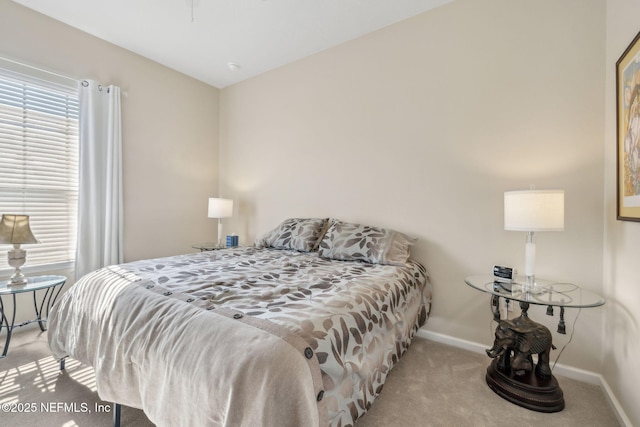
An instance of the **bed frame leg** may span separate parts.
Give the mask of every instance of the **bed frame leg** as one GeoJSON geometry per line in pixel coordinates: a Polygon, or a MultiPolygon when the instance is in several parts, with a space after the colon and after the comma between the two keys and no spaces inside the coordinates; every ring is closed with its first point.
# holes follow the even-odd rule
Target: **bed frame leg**
{"type": "Polygon", "coordinates": [[[113,402],[113,427],[120,427],[121,409],[121,405],[117,403],[113,402]]]}
{"type": "MultiPolygon", "coordinates": [[[[119,404],[114,402],[112,408],[113,406],[113,427],[120,427],[121,411],[121,405],[119,404]]],[[[60,369],[61,371],[65,370],[65,366],[66,358],[67,357],[60,359],[60,369]]]]}

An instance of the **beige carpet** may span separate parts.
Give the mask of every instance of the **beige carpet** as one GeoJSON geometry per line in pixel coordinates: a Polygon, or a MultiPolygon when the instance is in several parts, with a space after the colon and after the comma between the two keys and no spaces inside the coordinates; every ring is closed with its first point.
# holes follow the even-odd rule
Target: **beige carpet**
{"type": "MultiPolygon", "coordinates": [[[[489,361],[488,357],[427,340],[417,338],[405,356],[389,375],[383,391],[367,414],[357,423],[356,427],[421,426],[593,426],[603,427],[620,425],[603,392],[599,387],[565,378],[558,378],[565,395],[566,409],[560,413],[546,414],[527,410],[509,403],[493,393],[484,383],[484,372],[489,361]]],[[[77,427],[111,426],[111,406],[97,397],[92,369],[73,360],[68,361],[66,372],[60,373],[58,363],[50,356],[45,334],[29,326],[18,330],[14,335],[8,357],[0,360],[0,427],[52,426],[77,427]]],[[[124,407],[122,414],[122,427],[139,427],[152,426],[142,411],[124,407]]],[[[4,332],[0,337],[4,342],[4,332]]]]}

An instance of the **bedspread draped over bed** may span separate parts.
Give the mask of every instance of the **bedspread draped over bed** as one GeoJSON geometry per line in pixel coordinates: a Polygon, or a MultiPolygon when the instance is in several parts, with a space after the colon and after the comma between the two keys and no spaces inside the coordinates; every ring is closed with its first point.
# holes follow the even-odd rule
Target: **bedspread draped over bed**
{"type": "Polygon", "coordinates": [[[82,278],[59,299],[49,319],[49,344],[56,359],[70,356],[94,367],[100,398],[144,410],[151,421],[161,426],[246,426],[264,425],[283,426],[352,426],[380,392],[390,369],[407,349],[417,329],[426,321],[431,297],[424,267],[410,260],[404,267],[322,259],[315,253],[245,247],[134,262],[101,269],[82,278]]]}

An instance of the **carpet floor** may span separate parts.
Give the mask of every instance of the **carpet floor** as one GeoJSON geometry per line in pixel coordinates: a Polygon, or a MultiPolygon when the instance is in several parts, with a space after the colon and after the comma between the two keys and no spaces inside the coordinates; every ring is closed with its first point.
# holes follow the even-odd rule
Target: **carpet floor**
{"type": "MultiPolygon", "coordinates": [[[[505,401],[489,389],[484,380],[485,371],[490,359],[485,356],[421,338],[416,338],[408,351],[388,376],[384,389],[369,411],[356,423],[356,427],[423,426],[546,426],[593,426],[604,427],[620,425],[602,389],[598,386],[558,376],[565,400],[565,410],[550,414],[527,410],[505,401]]],[[[65,372],[60,372],[58,363],[50,356],[45,333],[36,328],[26,327],[14,332],[8,357],[0,360],[0,425],[7,427],[48,426],[72,427],[77,426],[87,427],[110,426],[112,421],[112,406],[97,396],[93,369],[72,359],[67,361],[65,372]]],[[[141,427],[154,426],[141,410],[122,407],[121,427],[141,427]]],[[[4,342],[4,333],[0,338],[4,342]]]]}

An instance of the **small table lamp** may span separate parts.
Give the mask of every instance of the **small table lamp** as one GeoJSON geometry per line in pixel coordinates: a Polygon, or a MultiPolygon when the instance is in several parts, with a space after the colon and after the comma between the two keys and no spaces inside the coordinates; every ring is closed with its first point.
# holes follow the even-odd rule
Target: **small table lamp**
{"type": "Polygon", "coordinates": [[[526,290],[531,291],[535,286],[535,276],[534,272],[535,258],[535,244],[532,239],[535,231],[562,231],[564,227],[564,190],[526,190],[522,191],[508,191],[504,193],[504,230],[527,231],[527,239],[525,257],[525,268],[526,290]]]}
{"type": "Polygon", "coordinates": [[[10,266],[15,268],[15,272],[11,277],[8,285],[21,285],[27,283],[25,276],[21,272],[20,267],[26,262],[26,250],[20,248],[20,244],[26,244],[39,243],[31,231],[29,221],[29,215],[3,214],[0,223],[0,244],[13,244],[14,248],[8,251],[8,262],[10,266]]]}
{"type": "Polygon", "coordinates": [[[208,209],[208,218],[218,218],[218,247],[223,247],[222,230],[222,225],[221,218],[227,218],[232,216],[233,208],[233,200],[220,198],[209,198],[208,209]]]}

